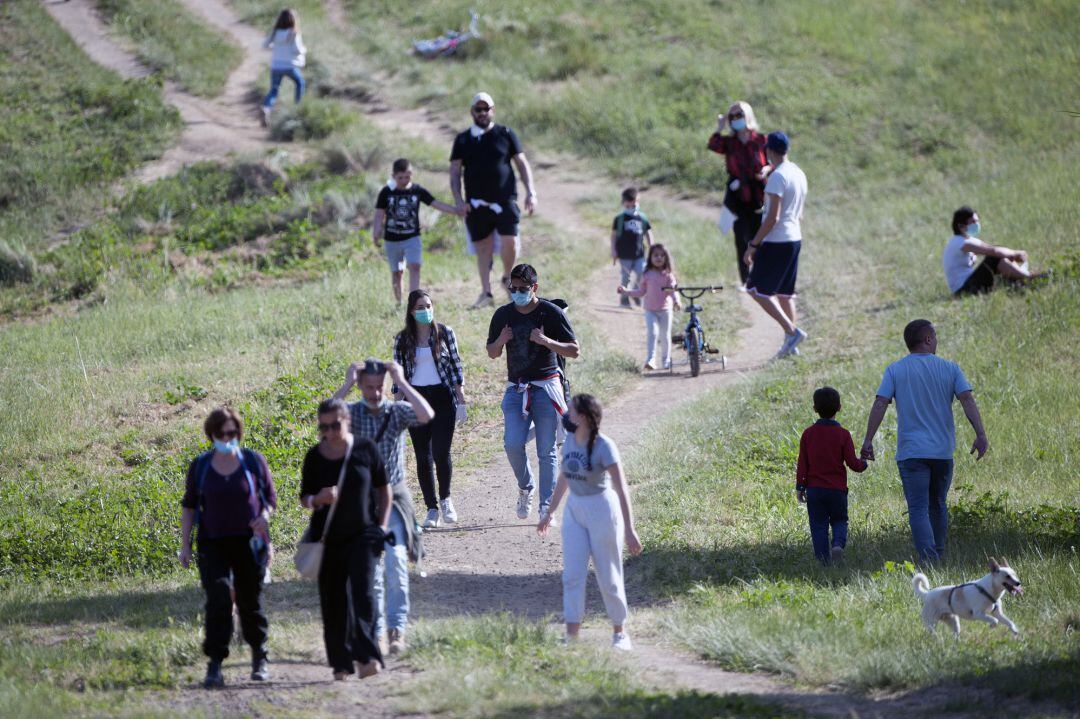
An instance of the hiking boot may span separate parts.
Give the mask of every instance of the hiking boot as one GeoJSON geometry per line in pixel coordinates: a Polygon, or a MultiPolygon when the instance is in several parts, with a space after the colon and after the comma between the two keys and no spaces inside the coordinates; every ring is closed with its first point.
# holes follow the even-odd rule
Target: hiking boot
{"type": "Polygon", "coordinates": [[[839,546],[833,546],[831,549],[831,564],[837,564],[842,562],[844,557],[844,548],[839,546]]]}
{"type": "Polygon", "coordinates": [[[479,309],[485,307],[494,305],[493,295],[489,292],[481,292],[476,301],[471,305],[470,309],[479,309]]]}
{"type": "Polygon", "coordinates": [[[523,520],[528,518],[531,512],[533,500],[533,491],[523,489],[519,491],[516,509],[517,517],[523,520]]]}
{"type": "Polygon", "coordinates": [[[253,658],[252,663],[252,669],[250,677],[251,681],[258,681],[262,682],[269,681],[270,677],[268,669],[268,659],[264,656],[253,658]]]}
{"type": "Polygon", "coordinates": [[[388,653],[390,656],[394,656],[398,655],[404,651],[406,647],[402,630],[396,629],[390,629],[388,633],[389,644],[388,645],[388,653]]]}
{"type": "Polygon", "coordinates": [[[437,528],[441,525],[439,509],[432,508],[428,510],[422,525],[423,529],[437,528]]]}
{"type": "Polygon", "coordinates": [[[221,669],[221,661],[215,660],[210,660],[207,665],[206,675],[203,682],[203,688],[208,690],[213,689],[222,688],[225,684],[221,669]]]}
{"type": "Polygon", "coordinates": [[[450,497],[441,500],[440,504],[443,521],[447,524],[455,524],[458,520],[457,514],[450,497]]]}
{"type": "Polygon", "coordinates": [[[617,632],[613,634],[612,645],[613,648],[621,651],[632,651],[633,647],[629,636],[624,632],[617,632]]]}
{"type": "Polygon", "coordinates": [[[360,679],[364,679],[375,675],[379,673],[381,669],[380,663],[376,660],[373,659],[364,664],[357,662],[356,663],[357,672],[360,679]]]}

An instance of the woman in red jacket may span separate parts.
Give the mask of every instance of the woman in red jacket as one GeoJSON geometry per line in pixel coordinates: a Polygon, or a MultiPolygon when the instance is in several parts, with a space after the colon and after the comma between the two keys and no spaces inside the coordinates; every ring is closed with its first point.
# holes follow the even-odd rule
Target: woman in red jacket
{"type": "Polygon", "coordinates": [[[744,259],[749,242],[753,239],[761,225],[765,182],[771,168],[767,162],[765,152],[766,137],[760,131],[751,105],[741,100],[732,105],[726,113],[717,116],[717,131],[709,139],[708,148],[714,152],[725,155],[728,174],[724,204],[737,218],[733,227],[737,253],[738,270],[741,283],[745,285],[750,270],[744,259]],[[729,126],[730,134],[724,134],[729,126]]]}

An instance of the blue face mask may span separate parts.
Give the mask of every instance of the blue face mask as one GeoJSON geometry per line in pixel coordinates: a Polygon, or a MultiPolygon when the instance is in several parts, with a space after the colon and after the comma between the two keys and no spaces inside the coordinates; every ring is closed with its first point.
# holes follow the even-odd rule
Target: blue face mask
{"type": "Polygon", "coordinates": [[[623,210],[626,215],[633,215],[638,212],[638,208],[636,205],[632,207],[624,207],[623,210]]]}
{"type": "Polygon", "coordinates": [[[214,450],[223,454],[235,454],[239,447],[239,440],[235,438],[226,442],[224,441],[215,439],[213,442],[214,450]]]}
{"type": "Polygon", "coordinates": [[[532,301],[532,293],[530,289],[526,291],[511,291],[511,297],[516,306],[526,306],[532,301]]]}
{"type": "Polygon", "coordinates": [[[968,236],[973,237],[978,237],[981,229],[979,222],[975,222],[970,224],[966,228],[966,232],[968,236]]]}
{"type": "Polygon", "coordinates": [[[426,325],[430,325],[433,321],[433,309],[424,309],[422,310],[418,310],[414,313],[414,317],[419,324],[426,325]]]}
{"type": "Polygon", "coordinates": [[[733,131],[740,131],[746,129],[746,120],[743,118],[738,118],[731,121],[730,125],[733,131]]]}

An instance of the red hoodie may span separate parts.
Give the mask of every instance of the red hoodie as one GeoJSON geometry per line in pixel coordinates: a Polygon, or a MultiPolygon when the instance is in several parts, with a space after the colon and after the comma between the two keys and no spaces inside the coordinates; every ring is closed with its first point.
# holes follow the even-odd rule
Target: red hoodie
{"type": "Polygon", "coordinates": [[[857,473],[863,472],[867,467],[867,463],[856,456],[852,438],[849,432],[833,419],[820,419],[804,431],[801,437],[797,469],[797,490],[801,491],[808,487],[814,487],[847,491],[847,485],[845,465],[857,473]]]}

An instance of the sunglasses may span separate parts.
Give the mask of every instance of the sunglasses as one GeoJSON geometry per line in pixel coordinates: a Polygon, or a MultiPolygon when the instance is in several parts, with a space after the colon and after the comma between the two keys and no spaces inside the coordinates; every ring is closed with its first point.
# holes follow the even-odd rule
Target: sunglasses
{"type": "Polygon", "coordinates": [[[519,292],[523,292],[532,290],[532,285],[516,286],[512,283],[508,285],[510,291],[519,292]]]}
{"type": "Polygon", "coordinates": [[[486,106],[474,106],[473,111],[480,114],[491,112],[491,108],[486,106]]]}
{"type": "Polygon", "coordinates": [[[229,440],[239,437],[239,432],[235,430],[229,431],[220,431],[214,434],[216,439],[229,440]]]}
{"type": "Polygon", "coordinates": [[[317,426],[320,433],[330,431],[328,430],[340,431],[342,427],[342,424],[340,420],[336,420],[329,423],[324,423],[320,422],[317,426]]]}
{"type": "Polygon", "coordinates": [[[730,114],[729,117],[731,120],[744,118],[744,114],[742,113],[738,113],[736,114],[730,114]]]}

